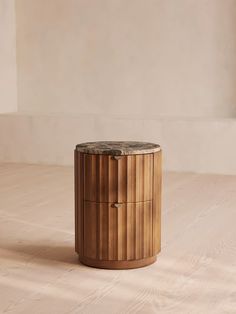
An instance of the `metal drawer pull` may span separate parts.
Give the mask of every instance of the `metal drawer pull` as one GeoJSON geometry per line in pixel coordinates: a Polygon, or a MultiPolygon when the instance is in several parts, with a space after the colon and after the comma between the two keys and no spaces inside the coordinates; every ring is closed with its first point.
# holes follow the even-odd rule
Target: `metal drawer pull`
{"type": "Polygon", "coordinates": [[[113,206],[111,207],[119,208],[123,205],[119,203],[115,203],[111,205],[113,206]]]}
{"type": "Polygon", "coordinates": [[[112,156],[112,159],[117,160],[121,159],[123,157],[119,156],[112,156]]]}

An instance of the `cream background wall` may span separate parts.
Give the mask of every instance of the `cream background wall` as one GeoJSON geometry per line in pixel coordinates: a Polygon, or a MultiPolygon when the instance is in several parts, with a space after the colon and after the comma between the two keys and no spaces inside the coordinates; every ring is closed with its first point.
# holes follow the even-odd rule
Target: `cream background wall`
{"type": "Polygon", "coordinates": [[[17,94],[16,71],[16,43],[15,20],[15,9],[14,0],[1,0],[0,3],[0,113],[16,111],[17,109],[17,94]]]}
{"type": "Polygon", "coordinates": [[[161,144],[163,151],[163,165],[165,170],[231,174],[236,174],[236,150],[234,146],[236,135],[236,4],[235,0],[51,0],[44,1],[30,0],[16,0],[16,41],[17,63],[17,85],[15,76],[14,49],[14,1],[0,0],[2,16],[0,34],[0,44],[5,47],[1,52],[0,62],[1,68],[0,77],[5,87],[0,96],[0,111],[13,111],[16,106],[16,85],[18,90],[18,113],[0,115],[0,162],[19,162],[53,164],[73,164],[73,148],[79,142],[98,140],[136,140],[151,141],[161,144]]]}
{"type": "Polygon", "coordinates": [[[194,119],[162,119],[132,116],[128,117],[117,115],[112,117],[108,115],[83,115],[77,116],[26,114],[12,114],[0,115],[0,161],[9,162],[18,162],[44,164],[73,165],[73,151],[76,144],[85,141],[108,140],[139,140],[160,143],[163,150],[163,170],[182,171],[188,171],[202,173],[236,174],[236,150],[234,146],[236,135],[236,119],[194,119]]]}
{"type": "Polygon", "coordinates": [[[20,0],[16,2],[17,18],[17,46],[19,110],[36,113],[99,114],[145,114],[161,116],[211,117],[231,117],[236,115],[236,35],[236,4],[235,0],[113,0],[49,0],[45,1],[31,0],[20,0]]]}

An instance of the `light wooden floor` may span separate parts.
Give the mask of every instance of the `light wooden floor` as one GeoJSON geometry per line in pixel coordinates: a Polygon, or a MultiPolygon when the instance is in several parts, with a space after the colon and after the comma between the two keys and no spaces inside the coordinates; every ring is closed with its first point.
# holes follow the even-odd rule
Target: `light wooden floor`
{"type": "Polygon", "coordinates": [[[90,268],[79,264],[74,250],[73,203],[73,169],[70,167],[0,164],[0,313],[22,313],[27,314],[46,313],[50,314],[71,313],[174,313],[209,314],[236,313],[236,176],[205,175],[168,173],[164,177],[162,229],[162,251],[156,263],[143,269],[115,271],[90,268]]]}

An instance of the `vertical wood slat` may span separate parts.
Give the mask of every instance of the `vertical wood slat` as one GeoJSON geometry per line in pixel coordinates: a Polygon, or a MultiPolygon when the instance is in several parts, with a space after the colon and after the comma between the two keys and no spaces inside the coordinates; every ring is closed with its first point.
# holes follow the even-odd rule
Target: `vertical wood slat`
{"type": "Polygon", "coordinates": [[[137,155],[136,158],[136,167],[135,169],[137,181],[136,179],[136,195],[139,195],[139,199],[144,200],[149,200],[145,198],[144,197],[144,192],[143,194],[144,188],[144,180],[141,180],[141,179],[143,176],[144,156],[142,155],[137,155]]]}
{"type": "Polygon", "coordinates": [[[109,191],[108,196],[108,197],[105,201],[109,202],[113,202],[118,201],[118,162],[120,161],[112,159],[112,156],[109,156],[108,159],[108,178],[107,187],[109,191]]]}
{"type": "Polygon", "coordinates": [[[97,194],[99,195],[95,195],[94,199],[98,202],[104,202],[109,199],[109,194],[108,181],[109,177],[108,166],[109,163],[108,162],[109,156],[103,155],[96,157],[100,159],[100,169],[99,169],[101,177],[100,178],[100,182],[101,188],[99,193],[97,194]]]}
{"type": "Polygon", "coordinates": [[[130,260],[135,259],[135,218],[135,204],[131,203],[127,205],[127,227],[126,225],[127,231],[127,260],[130,260]]]}
{"type": "Polygon", "coordinates": [[[152,201],[122,204],[121,208],[114,208],[112,203],[100,203],[85,201],[84,204],[84,255],[90,258],[104,260],[130,260],[141,259],[147,257],[152,256],[152,201]]]}
{"type": "Polygon", "coordinates": [[[157,254],[161,249],[161,199],[162,177],[162,152],[160,151],[155,153],[154,152],[153,165],[154,169],[153,184],[153,255],[157,254]]]}
{"type": "Polygon", "coordinates": [[[137,180],[136,167],[136,155],[132,156],[127,156],[127,170],[128,168],[127,175],[127,198],[126,202],[134,202],[139,200],[141,195],[136,194],[136,182],[141,180],[137,180]]]}
{"type": "Polygon", "coordinates": [[[109,155],[102,155],[84,154],[85,164],[85,173],[86,173],[84,185],[85,185],[85,200],[99,202],[134,202],[147,201],[152,199],[152,196],[153,154],[120,156],[120,160],[113,159],[113,157],[109,155]]]}
{"type": "Polygon", "coordinates": [[[117,213],[118,209],[114,207],[110,206],[109,209],[108,231],[109,243],[108,256],[108,260],[117,260],[118,258],[118,230],[117,226],[118,222],[117,217],[117,213]]]}
{"type": "Polygon", "coordinates": [[[153,154],[148,154],[146,155],[142,155],[143,157],[143,184],[144,188],[143,195],[143,200],[152,199],[152,187],[153,181],[152,183],[153,173],[153,154]]]}
{"type": "MultiPolygon", "coordinates": [[[[101,188],[102,183],[102,179],[103,171],[102,162],[101,164],[102,158],[101,160],[100,155],[98,155],[95,161],[96,167],[96,193],[99,197],[102,193],[101,192],[102,186],[101,188]]],[[[97,202],[100,202],[100,199],[97,199],[97,202]]]]}
{"type": "Polygon", "coordinates": [[[74,155],[75,161],[75,213],[75,250],[81,255],[83,255],[84,241],[83,237],[84,235],[84,231],[83,233],[84,227],[84,174],[84,159],[83,154],[79,153],[80,152],[75,151],[74,155]]]}
{"type": "Polygon", "coordinates": [[[77,192],[78,184],[78,159],[77,157],[78,155],[76,150],[74,150],[74,186],[75,202],[74,206],[75,206],[74,210],[75,224],[75,250],[78,254],[79,252],[79,244],[78,246],[79,241],[79,237],[78,220],[78,190],[77,192]]]}
{"type": "Polygon", "coordinates": [[[118,260],[127,260],[127,227],[126,229],[127,223],[127,210],[125,204],[122,207],[117,210],[118,214],[117,218],[118,220],[117,227],[118,233],[117,238],[118,236],[118,260]]]}
{"type": "Polygon", "coordinates": [[[118,183],[118,195],[117,202],[123,203],[121,202],[126,202],[128,197],[128,182],[127,178],[128,164],[128,159],[127,157],[125,158],[121,158],[118,162],[117,160],[118,168],[118,175],[117,179],[118,183]]]}
{"type": "Polygon", "coordinates": [[[143,258],[147,257],[152,256],[152,215],[152,203],[150,202],[146,207],[144,211],[143,212],[143,229],[144,227],[143,234],[143,258]]]}
{"type": "Polygon", "coordinates": [[[100,223],[99,233],[100,237],[99,238],[99,246],[97,246],[98,248],[99,254],[99,259],[101,259],[108,260],[109,250],[108,235],[109,215],[109,204],[101,203],[97,205],[100,207],[100,216],[99,225],[100,223]]]}
{"type": "Polygon", "coordinates": [[[97,227],[98,229],[97,220],[98,207],[92,202],[85,202],[84,211],[84,255],[91,258],[96,259],[97,257],[97,227]]]}
{"type": "MultiPolygon", "coordinates": [[[[145,205],[142,211],[142,203],[138,203],[137,205],[136,216],[136,230],[135,235],[136,239],[135,254],[135,259],[142,259],[143,257],[144,238],[144,222],[143,218],[145,209],[145,205]]],[[[147,203],[146,207],[147,206],[149,202],[145,202],[147,203]]]]}

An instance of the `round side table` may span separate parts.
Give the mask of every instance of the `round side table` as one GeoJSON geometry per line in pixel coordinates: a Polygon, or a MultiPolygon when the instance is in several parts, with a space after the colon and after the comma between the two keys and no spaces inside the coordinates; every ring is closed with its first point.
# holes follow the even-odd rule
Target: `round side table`
{"type": "Polygon", "coordinates": [[[77,145],[75,151],[75,249],[79,256],[80,262],[89,266],[112,269],[120,269],[137,268],[151,264],[156,261],[156,256],[161,248],[161,150],[159,145],[145,142],[118,142],[90,142],[77,145]]]}

